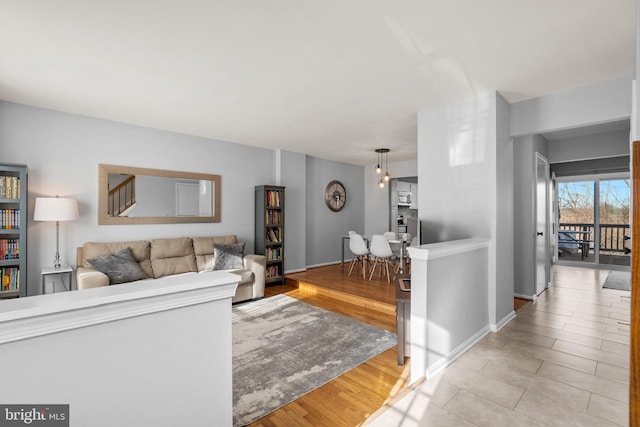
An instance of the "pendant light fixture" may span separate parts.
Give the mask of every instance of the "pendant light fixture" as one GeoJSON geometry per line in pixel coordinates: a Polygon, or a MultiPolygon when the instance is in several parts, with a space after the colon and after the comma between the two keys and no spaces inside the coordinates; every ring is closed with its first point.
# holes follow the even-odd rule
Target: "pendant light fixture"
{"type": "Polygon", "coordinates": [[[378,184],[380,188],[384,188],[385,182],[387,182],[392,178],[388,171],[388,153],[390,150],[386,148],[380,148],[375,150],[378,156],[378,162],[375,170],[378,175],[382,173],[382,166],[383,162],[385,166],[385,174],[379,179],[378,184]]]}

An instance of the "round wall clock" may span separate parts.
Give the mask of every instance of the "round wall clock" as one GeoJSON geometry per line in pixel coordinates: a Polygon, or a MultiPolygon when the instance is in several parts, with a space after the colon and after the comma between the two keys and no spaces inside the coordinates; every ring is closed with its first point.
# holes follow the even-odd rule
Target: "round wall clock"
{"type": "Polygon", "coordinates": [[[334,180],[329,182],[325,190],[325,200],[328,208],[335,212],[342,210],[345,205],[346,201],[346,191],[344,185],[340,181],[334,180]]]}

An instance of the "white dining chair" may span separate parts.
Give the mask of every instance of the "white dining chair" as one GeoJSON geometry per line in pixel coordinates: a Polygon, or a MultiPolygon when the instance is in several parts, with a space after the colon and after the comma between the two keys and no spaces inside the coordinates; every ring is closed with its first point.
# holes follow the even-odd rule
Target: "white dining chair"
{"type": "Polygon", "coordinates": [[[362,236],[356,233],[354,233],[349,235],[349,249],[355,256],[352,261],[349,271],[349,277],[356,263],[360,263],[362,270],[363,278],[366,278],[366,266],[369,261],[369,250],[362,236]]]}
{"type": "Polygon", "coordinates": [[[395,271],[392,262],[394,255],[391,249],[388,239],[383,235],[373,235],[371,240],[370,251],[374,258],[374,263],[371,270],[369,278],[370,280],[372,278],[376,268],[379,264],[380,270],[379,276],[381,275],[383,266],[384,265],[388,283],[391,281],[390,268],[391,266],[391,271],[395,271]]]}

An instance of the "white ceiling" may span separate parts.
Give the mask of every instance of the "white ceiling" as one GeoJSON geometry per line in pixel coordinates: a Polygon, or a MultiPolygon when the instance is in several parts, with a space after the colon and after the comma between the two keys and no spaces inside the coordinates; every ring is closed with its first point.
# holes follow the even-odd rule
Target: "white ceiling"
{"type": "Polygon", "coordinates": [[[389,161],[416,158],[416,111],[494,88],[510,103],[634,72],[635,0],[409,0],[405,1],[351,0],[0,0],[0,99],[25,104],[250,145],[284,149],[353,164],[374,164],[376,147],[390,147],[389,161]]]}

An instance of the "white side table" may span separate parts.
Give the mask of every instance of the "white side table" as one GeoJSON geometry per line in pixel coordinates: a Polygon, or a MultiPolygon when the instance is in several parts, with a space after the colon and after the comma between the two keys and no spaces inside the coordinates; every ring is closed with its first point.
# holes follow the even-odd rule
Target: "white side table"
{"type": "MultiPolygon", "coordinates": [[[[72,290],[72,282],[73,268],[70,266],[64,266],[64,265],[59,268],[50,267],[46,267],[42,268],[41,272],[42,280],[42,294],[46,293],[45,292],[45,278],[48,276],[60,275],[62,283],[67,291],[72,290]],[[68,287],[65,281],[65,275],[69,276],[68,277],[68,287]]],[[[53,289],[53,293],[55,293],[55,283],[52,287],[53,289]]]]}

